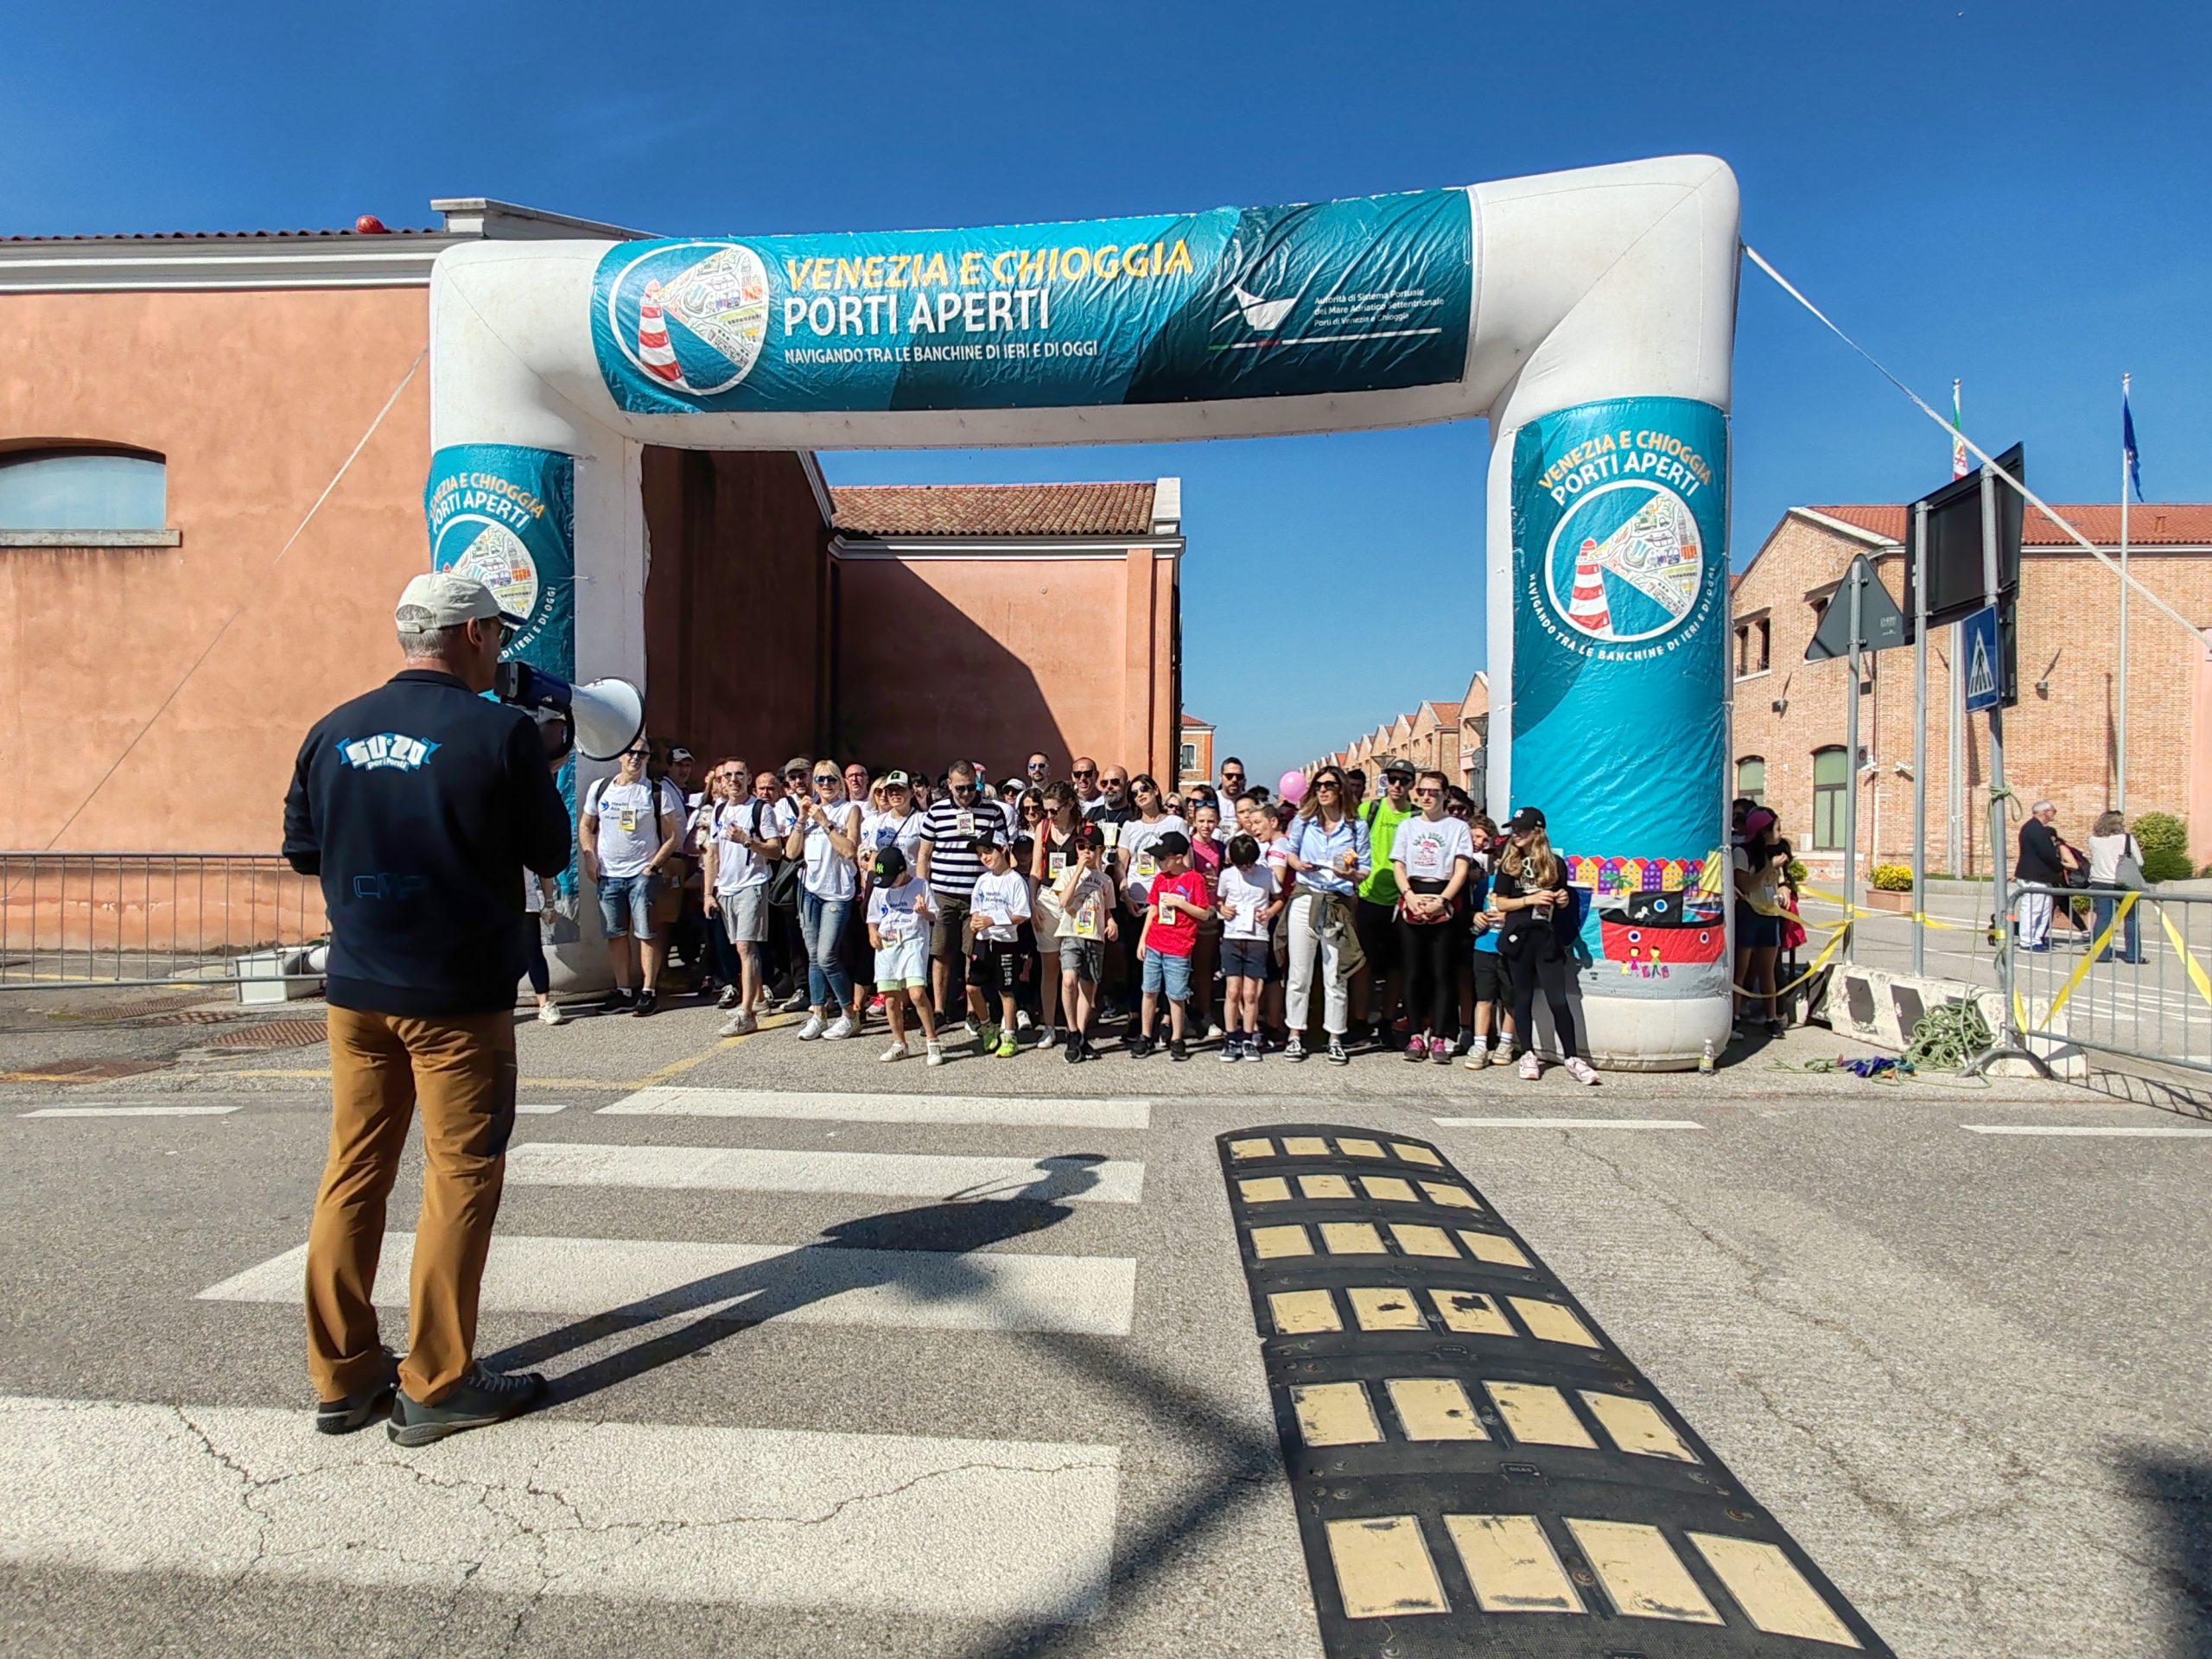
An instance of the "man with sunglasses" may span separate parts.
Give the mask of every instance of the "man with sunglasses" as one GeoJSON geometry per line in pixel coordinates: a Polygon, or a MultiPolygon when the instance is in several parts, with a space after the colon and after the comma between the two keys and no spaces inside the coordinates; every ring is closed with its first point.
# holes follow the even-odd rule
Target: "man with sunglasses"
{"type": "Polygon", "coordinates": [[[1371,871],[1359,885],[1354,913],[1357,932],[1368,964],[1354,976],[1351,999],[1352,1030],[1356,1039],[1365,1032],[1371,1017],[1373,1039],[1379,1045],[1389,1046],[1404,989],[1405,970],[1397,937],[1396,909],[1400,893],[1389,856],[1400,826],[1421,813],[1410,797],[1416,770],[1408,760],[1392,757],[1382,767],[1383,795],[1355,807],[1365,825],[1374,854],[1371,871]]]}
{"type": "Polygon", "coordinates": [[[972,895],[984,869],[978,839],[997,839],[1002,818],[995,802],[982,797],[973,766],[957,761],[946,772],[946,792],[924,813],[915,868],[917,878],[928,883],[936,910],[931,944],[931,987],[941,1042],[969,1041],[976,1034],[971,1027],[960,1024],[969,977],[967,925],[972,895]]]}
{"type": "Polygon", "coordinates": [[[520,625],[481,583],[442,571],[410,580],[394,613],[406,668],[385,685],[332,711],[310,731],[299,753],[283,814],[283,853],[294,871],[320,877],[332,935],[327,991],[333,1115],[328,1154],[310,1226],[305,1267],[308,1372],[318,1393],[315,1428],[332,1434],[360,1430],[390,1410],[391,1438],[413,1446],[526,1412],[545,1396],[543,1376],[492,1372],[473,1357],[481,1274],[497,1212],[516,1103],[514,1006],[523,966],[523,870],[554,877],[569,866],[572,830],[536,722],[518,709],[486,699],[508,632],[520,625]],[[372,1292],[387,1210],[411,1121],[421,1118],[425,1174],[411,1259],[408,1352],[398,1362],[381,1343],[372,1292]]]}
{"type": "Polygon", "coordinates": [[[1094,810],[1104,803],[1099,783],[1099,767],[1094,758],[1080,755],[1071,762],[1071,777],[1077,795],[1076,810],[1079,819],[1090,820],[1094,810]]]}
{"type": "MultiPolygon", "coordinates": [[[[790,902],[775,906],[771,931],[775,938],[784,976],[771,990],[771,996],[780,998],[780,1011],[795,1014],[806,1008],[809,992],[806,950],[794,892],[790,902]]],[[[802,808],[811,798],[810,779],[813,764],[810,757],[794,756],[785,760],[780,771],[781,792],[776,804],[779,823],[785,838],[798,824],[802,808]]]]}
{"type": "Polygon", "coordinates": [[[682,830],[681,818],[670,810],[668,792],[646,776],[651,747],[641,737],[619,757],[616,779],[596,782],[587,791],[580,819],[582,870],[595,886],[614,984],[603,1009],[645,1018],[656,1010],[661,953],[655,949],[654,900],[663,870],[677,855],[682,830]]]}
{"type": "MultiPolygon", "coordinates": [[[[1217,798],[1222,804],[1232,804],[1247,790],[1247,776],[1245,766],[1239,758],[1232,756],[1223,761],[1217,798]]],[[[1225,809],[1224,815],[1225,822],[1228,815],[1225,809]]]]}

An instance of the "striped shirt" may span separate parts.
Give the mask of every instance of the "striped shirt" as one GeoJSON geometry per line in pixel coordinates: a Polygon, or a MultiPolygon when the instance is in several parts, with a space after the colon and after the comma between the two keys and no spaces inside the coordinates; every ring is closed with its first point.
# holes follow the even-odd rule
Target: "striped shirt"
{"type": "Polygon", "coordinates": [[[929,882],[933,893],[940,898],[968,899],[984,871],[971,837],[979,828],[1003,842],[1004,819],[996,802],[976,799],[965,807],[949,798],[933,802],[922,818],[920,842],[930,849],[929,882]],[[969,815],[969,827],[962,827],[962,815],[969,815]]]}

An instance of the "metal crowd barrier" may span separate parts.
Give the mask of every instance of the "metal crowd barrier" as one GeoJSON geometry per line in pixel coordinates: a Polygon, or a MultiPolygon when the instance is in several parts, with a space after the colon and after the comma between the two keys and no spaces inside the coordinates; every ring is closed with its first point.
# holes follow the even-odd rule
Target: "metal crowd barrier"
{"type": "Polygon", "coordinates": [[[58,989],[89,985],[282,982],[320,977],[302,960],[307,949],[327,936],[327,925],[317,880],[299,875],[276,855],[229,853],[0,851],[0,990],[58,989]]]}
{"type": "Polygon", "coordinates": [[[2013,1019],[2030,1039],[2045,1030],[2084,1050],[2163,1065],[2212,1072],[2212,981],[2205,964],[2212,960],[2212,895],[2113,889],[2072,889],[2015,882],[2011,899],[2013,1019]]]}

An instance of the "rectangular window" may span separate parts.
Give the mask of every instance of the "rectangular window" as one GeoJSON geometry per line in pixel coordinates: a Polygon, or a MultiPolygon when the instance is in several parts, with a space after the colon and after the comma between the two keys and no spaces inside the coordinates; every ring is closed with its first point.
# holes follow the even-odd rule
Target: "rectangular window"
{"type": "Polygon", "coordinates": [[[1750,629],[1748,624],[1735,628],[1735,658],[1734,669],[1736,677],[1739,678],[1745,676],[1748,671],[1750,629]]]}
{"type": "Polygon", "coordinates": [[[1770,667],[1770,620],[1763,617],[1756,623],[1757,667],[1759,671],[1768,671],[1770,667]]]}
{"type": "Polygon", "coordinates": [[[1813,756],[1814,781],[1812,845],[1815,849],[1827,851],[1841,850],[1844,842],[1847,791],[1849,787],[1850,769],[1846,752],[1840,746],[1817,750],[1813,756]]]}
{"type": "Polygon", "coordinates": [[[1765,804],[1765,762],[1762,757],[1748,756],[1740,759],[1737,764],[1736,793],[1738,797],[1749,799],[1756,804],[1765,804]]]}
{"type": "Polygon", "coordinates": [[[1197,764],[1197,752],[1195,743],[1185,742],[1180,745],[1179,761],[1179,771],[1186,774],[1195,772],[1197,764]]]}

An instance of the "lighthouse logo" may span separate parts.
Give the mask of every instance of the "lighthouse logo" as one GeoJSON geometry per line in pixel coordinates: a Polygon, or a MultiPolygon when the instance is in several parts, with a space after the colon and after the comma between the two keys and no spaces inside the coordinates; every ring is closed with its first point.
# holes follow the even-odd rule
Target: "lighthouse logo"
{"type": "Polygon", "coordinates": [[[646,378],[674,392],[706,397],[728,391],[742,382],[758,361],[766,340],[770,313],[770,275],[757,251],[739,243],[659,244],[620,271],[607,289],[607,328],[622,355],[646,378]]]}
{"type": "Polygon", "coordinates": [[[1579,500],[1554,531],[1547,560],[1547,581],[1552,604],[1571,628],[1601,643],[1630,643],[1651,639],[1671,631],[1692,613],[1702,591],[1706,561],[1700,534],[1692,510],[1681,496],[1665,486],[1625,480],[1593,490],[1579,500]]]}
{"type": "Polygon", "coordinates": [[[541,587],[537,563],[521,538],[505,526],[480,514],[456,514],[440,530],[433,553],[433,568],[451,570],[484,584],[508,614],[531,619],[541,587]]]}

